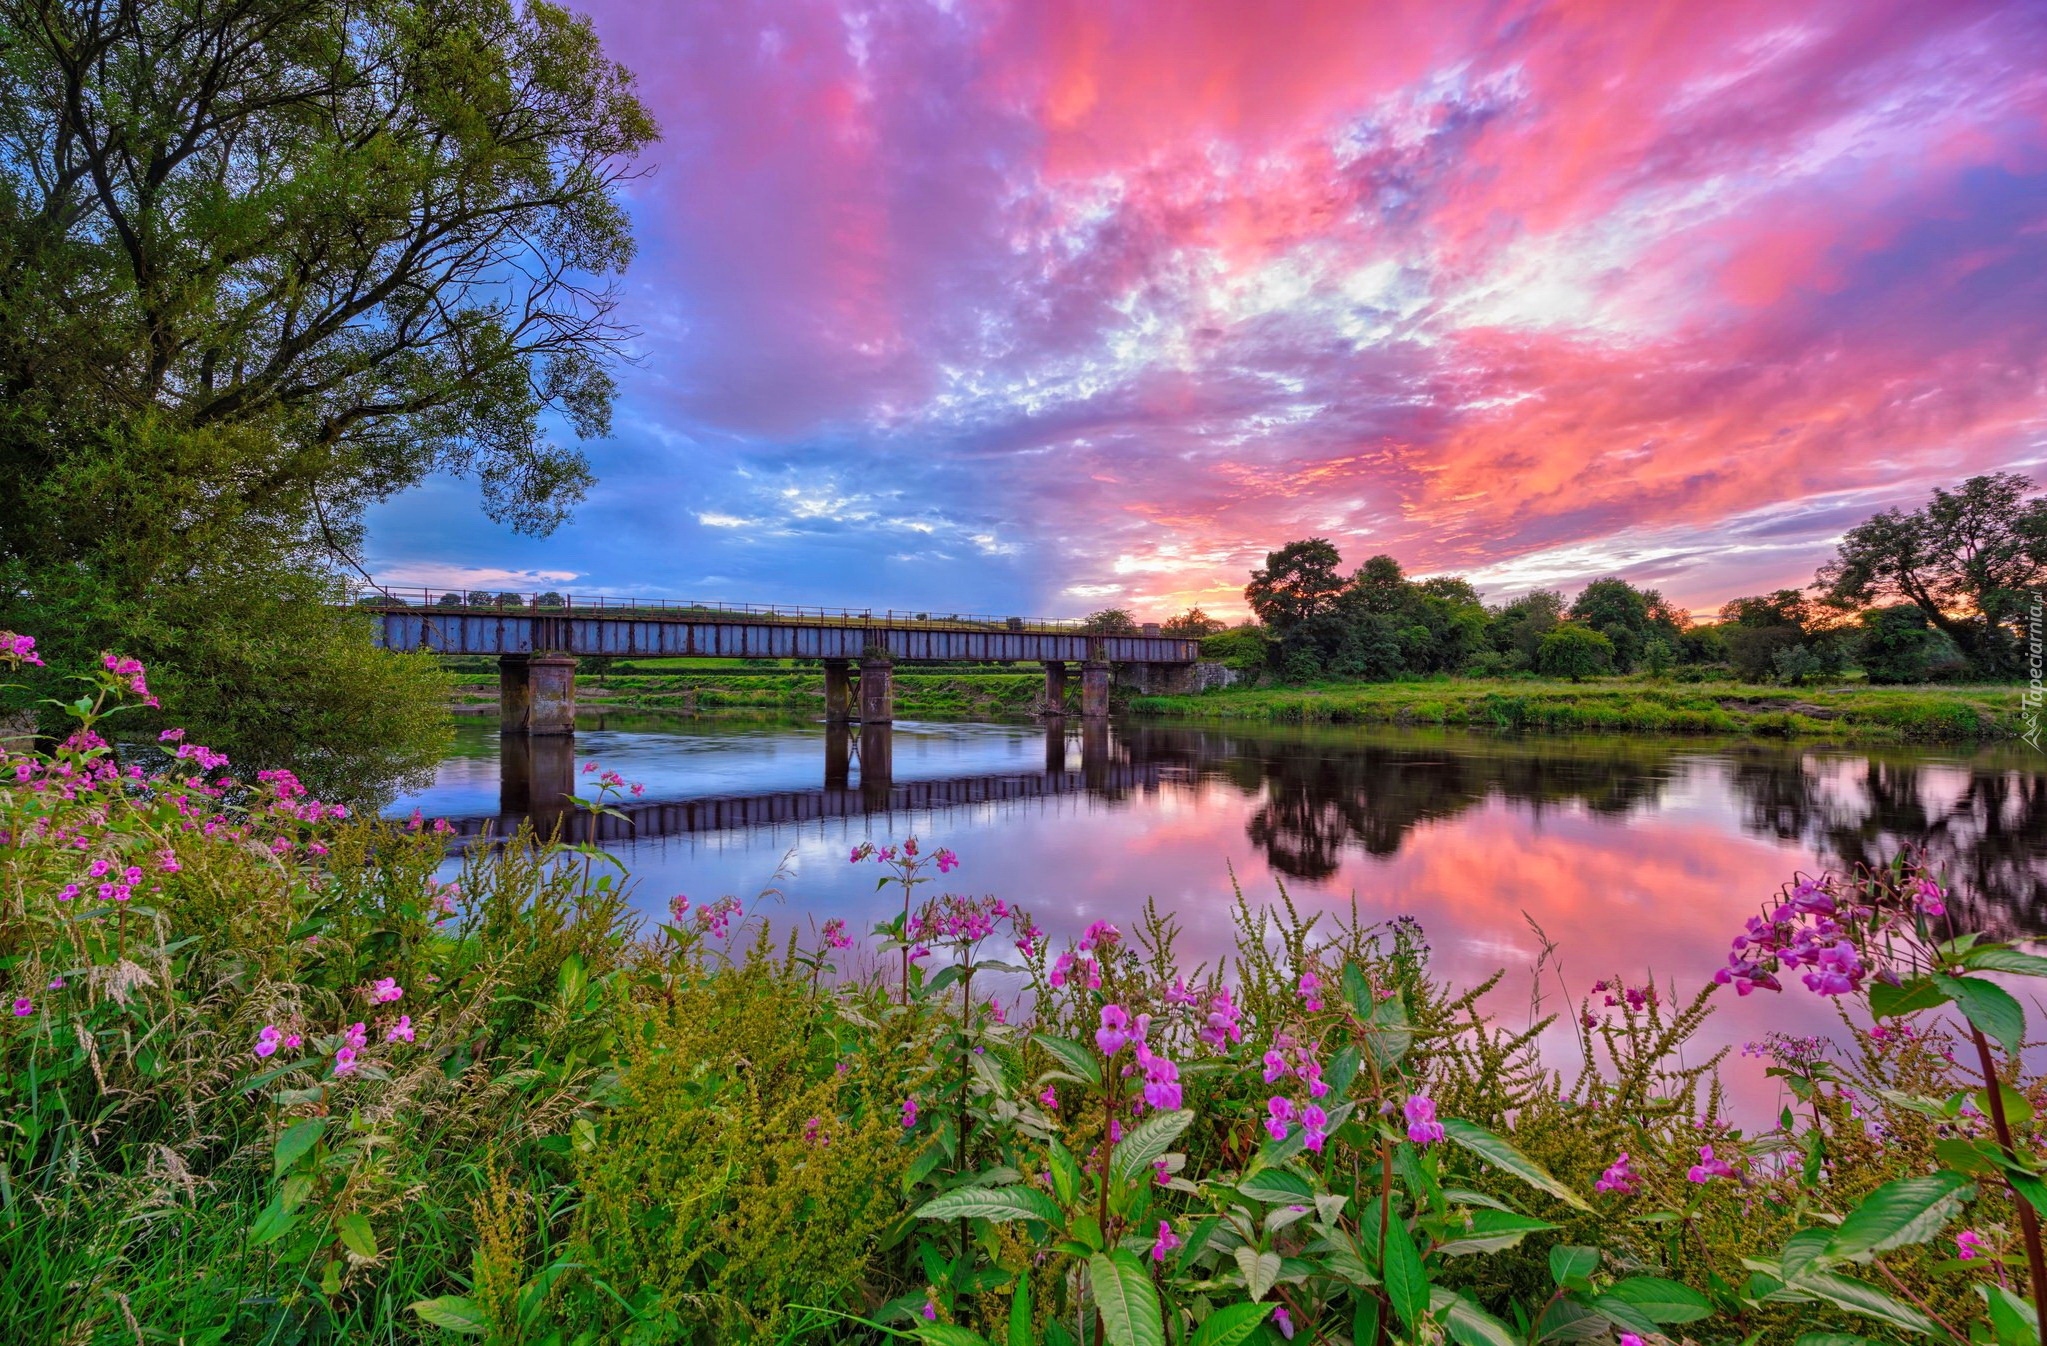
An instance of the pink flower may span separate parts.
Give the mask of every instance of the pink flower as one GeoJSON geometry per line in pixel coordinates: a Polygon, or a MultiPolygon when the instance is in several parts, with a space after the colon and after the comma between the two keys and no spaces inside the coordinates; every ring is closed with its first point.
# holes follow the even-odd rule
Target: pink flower
{"type": "MultiPolygon", "coordinates": [[[[942,848],[935,853],[936,866],[940,874],[946,874],[957,868],[960,863],[955,853],[948,849],[942,848]]],[[[906,843],[906,850],[908,845],[914,843],[906,843]]]]}
{"type": "Polygon", "coordinates": [[[288,1034],[284,1039],[284,1044],[287,1049],[297,1050],[301,1045],[303,1040],[301,1035],[296,1033],[288,1034]]]}
{"type": "Polygon", "coordinates": [[[902,1107],[902,1125],[904,1129],[914,1128],[918,1119],[918,1106],[914,1098],[904,1100],[902,1107]]]}
{"type": "Polygon", "coordinates": [[[1638,1334],[1623,1331],[1618,1338],[1618,1346],[1645,1346],[1644,1339],[1638,1334]]]}
{"type": "Polygon", "coordinates": [[[1703,1184],[1718,1178],[1737,1178],[1735,1170],[1726,1161],[1715,1158],[1711,1144],[1700,1148],[1700,1162],[1687,1170],[1687,1180],[1697,1184],[1703,1184]]]}
{"type": "Polygon", "coordinates": [[[816,1116],[810,1116],[804,1123],[803,1135],[806,1142],[816,1145],[829,1145],[829,1137],[822,1132],[822,1120],[816,1116]]]}
{"type": "Polygon", "coordinates": [[[1294,1116],[1292,1101],[1283,1096],[1273,1096],[1267,1101],[1268,1118],[1266,1126],[1269,1135],[1275,1140],[1285,1141],[1288,1133],[1288,1124],[1294,1116]]]}
{"type": "Polygon", "coordinates": [[[1100,1025],[1095,1036],[1098,1047],[1106,1056],[1115,1056],[1131,1039],[1126,1031],[1130,1023],[1128,1013],[1120,1006],[1112,1003],[1103,1006],[1100,1012],[1100,1025]]]}
{"type": "Polygon", "coordinates": [[[1290,1316],[1284,1307],[1280,1307],[1274,1310],[1273,1319],[1275,1325],[1285,1339],[1290,1340],[1294,1337],[1295,1328],[1290,1316]]]}
{"type": "Polygon", "coordinates": [[[1288,1067],[1284,1055],[1276,1050],[1270,1050],[1263,1055],[1263,1081],[1269,1084],[1278,1082],[1287,1072],[1288,1067]]]}
{"type": "Polygon", "coordinates": [[[1302,997],[1305,1009],[1311,1013],[1319,1011],[1324,1007],[1319,995],[1321,983],[1317,975],[1311,972],[1302,974],[1298,982],[1298,989],[1302,997]]]}
{"type": "Polygon", "coordinates": [[[167,743],[180,742],[184,737],[186,732],[185,728],[173,728],[162,731],[159,735],[159,741],[167,743]]]}
{"type": "Polygon", "coordinates": [[[359,1052],[366,1044],[367,1040],[366,1024],[359,1021],[350,1026],[345,1035],[345,1045],[359,1052]]]}
{"type": "Polygon", "coordinates": [[[1037,1098],[1039,1102],[1045,1109],[1057,1109],[1060,1105],[1055,1086],[1048,1085],[1037,1098]]]}
{"type": "Polygon", "coordinates": [[[269,1057],[276,1051],[280,1043],[281,1033],[274,1025],[265,1025],[259,1034],[258,1041],[254,1049],[254,1055],[260,1059],[269,1057]]]}
{"type": "Polygon", "coordinates": [[[1403,1107],[1404,1115],[1408,1123],[1407,1133],[1410,1141],[1420,1146],[1442,1141],[1445,1137],[1445,1131],[1441,1123],[1436,1120],[1435,1106],[1432,1100],[1424,1096],[1417,1095],[1409,1097],[1403,1107]]]}
{"type": "Polygon", "coordinates": [[[1182,1246],[1182,1240],[1176,1236],[1169,1221],[1161,1220],[1158,1225],[1157,1237],[1151,1251],[1152,1260],[1161,1264],[1171,1251],[1182,1246]]]}
{"type": "Polygon", "coordinates": [[[378,980],[372,987],[371,997],[374,1003],[389,1003],[403,998],[404,991],[392,978],[386,977],[378,980]]]}
{"type": "Polygon", "coordinates": [[[1987,1243],[1975,1230],[1963,1230],[1956,1235],[1957,1258],[1964,1261],[1973,1260],[1987,1254],[1987,1243]]]}
{"type": "Polygon", "coordinates": [[[26,997],[15,998],[12,1005],[14,1017],[26,1017],[32,1013],[34,1008],[32,1000],[26,997]]]}
{"type": "Polygon", "coordinates": [[[355,1048],[344,1046],[336,1051],[334,1065],[334,1072],[337,1077],[351,1072],[357,1068],[358,1060],[358,1052],[355,1048]]]}
{"type": "Polygon", "coordinates": [[[409,1043],[415,1042],[415,1031],[409,1015],[401,1015],[397,1022],[386,1032],[385,1042],[403,1041],[409,1043]]]}
{"type": "Polygon", "coordinates": [[[921,1311],[922,1316],[928,1321],[936,1321],[938,1316],[937,1307],[928,1297],[921,1311]]]}
{"type": "Polygon", "coordinates": [[[1608,1167],[1594,1184],[1596,1192],[1626,1195],[1632,1194],[1636,1189],[1637,1176],[1632,1169],[1629,1154],[1621,1152],[1613,1164],[1608,1167]]]}

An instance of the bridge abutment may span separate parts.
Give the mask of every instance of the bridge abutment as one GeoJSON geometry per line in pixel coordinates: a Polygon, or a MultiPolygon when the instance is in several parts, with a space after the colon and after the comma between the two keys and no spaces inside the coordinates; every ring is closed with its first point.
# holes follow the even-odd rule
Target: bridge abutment
{"type": "Polygon", "coordinates": [[[1081,664],[1081,692],[1082,712],[1083,718],[1098,719],[1108,716],[1112,669],[1110,662],[1099,660],[1087,660],[1081,664]]]}
{"type": "Polygon", "coordinates": [[[569,735],[574,733],[576,659],[568,655],[547,653],[530,655],[505,655],[500,658],[501,732],[536,736],[569,735]]]}
{"type": "Polygon", "coordinates": [[[508,820],[521,819],[530,822],[541,841],[551,837],[569,812],[576,782],[574,739],[567,735],[534,736],[520,732],[500,731],[500,815],[508,820]]]}
{"type": "Polygon", "coordinates": [[[892,661],[885,656],[868,655],[861,658],[859,668],[859,718],[863,724],[887,724],[893,721],[892,661]]]}

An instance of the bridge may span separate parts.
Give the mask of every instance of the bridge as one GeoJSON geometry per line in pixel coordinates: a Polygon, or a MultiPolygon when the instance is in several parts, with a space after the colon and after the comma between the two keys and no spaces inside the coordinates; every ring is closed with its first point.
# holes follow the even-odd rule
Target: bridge
{"type": "Polygon", "coordinates": [[[577,658],[612,656],[819,660],[824,668],[826,721],[879,724],[893,721],[892,670],[897,663],[954,662],[1039,663],[1045,670],[1047,704],[1053,714],[1063,713],[1068,664],[1079,664],[1081,715],[1091,719],[1107,715],[1111,682],[1118,665],[1149,690],[1177,690],[1191,681],[1200,648],[1198,639],[1164,634],[1156,624],[1118,631],[1091,629],[1084,623],[967,614],[712,603],[540,593],[469,593],[379,588],[359,596],[356,604],[377,614],[377,643],[388,649],[498,658],[503,729],[530,735],[573,734],[577,658]]]}

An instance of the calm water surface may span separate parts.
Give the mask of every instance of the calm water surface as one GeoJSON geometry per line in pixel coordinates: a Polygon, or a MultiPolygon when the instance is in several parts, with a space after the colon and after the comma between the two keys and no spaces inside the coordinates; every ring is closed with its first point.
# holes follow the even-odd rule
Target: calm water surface
{"type": "MultiPolygon", "coordinates": [[[[600,839],[635,875],[640,909],[657,916],[675,892],[700,900],[780,889],[761,909],[777,924],[843,917],[860,929],[892,913],[872,868],[847,865],[851,846],[915,835],[959,852],[956,890],[997,893],[1024,905],[1057,940],[1103,917],[1131,929],[1148,897],[1179,920],[1183,962],[1214,958],[1232,943],[1232,877],[1255,902],[1286,890],[1302,910],[1422,921],[1440,974],[1460,983],[1509,969],[1494,1004],[1509,1021],[1525,1014],[1539,927],[1561,947],[1561,981],[1575,999],[1600,977],[1647,978],[1687,994],[1723,961],[1731,933],[1790,875],[1882,859],[1904,842],[1922,843],[1961,894],[1965,921],[2011,938],[2047,934],[2047,760],[2025,749],[1847,749],[1630,737],[1522,738],[1385,730],[916,723],[851,735],[816,724],[609,715],[585,718],[574,740],[499,740],[494,721],[466,721],[431,787],[398,800],[393,810],[448,817],[469,833],[558,815],[549,805],[566,791],[593,794],[590,761],[647,787],[627,822],[607,821],[600,839]]],[[[1742,1043],[1772,1029],[1825,1032],[1835,1024],[1827,1005],[1797,990],[1722,1001],[1705,1046],[1742,1043]]],[[[1736,1090],[1761,1105],[1759,1074],[1737,1066],[1736,1090]]],[[[1556,1008],[1560,981],[1550,974],[1543,988],[1556,1008]]]]}

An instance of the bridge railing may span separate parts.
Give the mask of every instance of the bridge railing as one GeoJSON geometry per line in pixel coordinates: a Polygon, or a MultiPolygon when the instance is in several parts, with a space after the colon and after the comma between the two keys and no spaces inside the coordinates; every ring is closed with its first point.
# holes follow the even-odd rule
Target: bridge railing
{"type": "Polygon", "coordinates": [[[1083,619],[1049,619],[952,612],[862,609],[788,604],[758,604],[715,601],[578,594],[554,591],[494,591],[358,585],[353,601],[359,606],[380,610],[424,610],[455,615],[507,614],[662,620],[711,620],[844,626],[878,626],[1050,633],[1157,634],[1157,628],[1094,632],[1083,619]]]}

